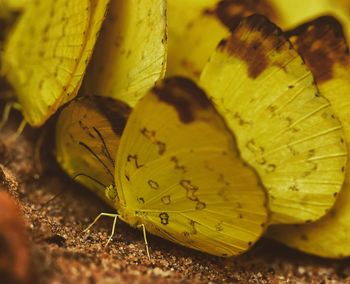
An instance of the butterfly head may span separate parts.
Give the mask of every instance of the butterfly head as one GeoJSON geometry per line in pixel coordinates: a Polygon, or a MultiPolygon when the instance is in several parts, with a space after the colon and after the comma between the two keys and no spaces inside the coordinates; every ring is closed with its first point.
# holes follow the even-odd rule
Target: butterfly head
{"type": "Polygon", "coordinates": [[[117,190],[115,184],[109,184],[111,185],[107,185],[105,189],[105,195],[108,200],[112,200],[112,201],[116,199],[117,197],[117,190]]]}

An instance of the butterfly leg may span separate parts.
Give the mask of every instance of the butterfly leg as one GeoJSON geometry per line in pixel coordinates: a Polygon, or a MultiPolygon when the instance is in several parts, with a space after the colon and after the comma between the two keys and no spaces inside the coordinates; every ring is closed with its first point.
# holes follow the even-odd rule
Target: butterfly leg
{"type": "Polygon", "coordinates": [[[5,125],[7,122],[9,118],[9,116],[13,107],[13,103],[11,102],[7,102],[5,105],[2,115],[2,117],[0,123],[0,129],[2,129],[5,125]]]}
{"type": "Polygon", "coordinates": [[[27,121],[24,119],[23,119],[17,129],[15,133],[11,135],[10,139],[12,140],[10,141],[15,141],[20,137],[23,132],[26,125],[27,125],[27,121]]]}
{"type": "Polygon", "coordinates": [[[151,259],[150,256],[148,243],[146,233],[146,229],[144,224],[139,225],[136,227],[141,228],[142,228],[144,239],[146,250],[147,255],[149,260],[151,259]]]}
{"type": "Polygon", "coordinates": [[[21,111],[21,107],[19,103],[13,101],[9,101],[7,102],[6,102],[2,115],[0,122],[0,130],[3,128],[8,121],[10,114],[13,108],[14,109],[20,111],[21,111]]]}
{"type": "Polygon", "coordinates": [[[18,127],[16,131],[15,136],[16,139],[23,133],[24,129],[27,124],[27,121],[24,119],[23,119],[18,127]]]}
{"type": "Polygon", "coordinates": [[[106,245],[105,243],[105,247],[109,244],[112,239],[112,238],[115,233],[116,223],[119,216],[120,218],[120,215],[111,213],[100,213],[94,220],[83,232],[85,232],[89,231],[92,226],[103,216],[114,218],[112,230],[110,235],[108,239],[106,245]]]}

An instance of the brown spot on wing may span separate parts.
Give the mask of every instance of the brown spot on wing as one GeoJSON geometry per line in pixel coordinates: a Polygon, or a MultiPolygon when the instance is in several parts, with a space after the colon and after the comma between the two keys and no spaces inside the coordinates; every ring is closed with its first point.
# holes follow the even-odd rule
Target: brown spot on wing
{"type": "Polygon", "coordinates": [[[204,110],[211,107],[211,103],[207,97],[204,91],[198,87],[195,83],[188,79],[181,77],[175,77],[164,80],[163,83],[153,89],[153,93],[157,96],[159,100],[168,104],[174,107],[178,114],[180,121],[184,123],[190,123],[195,120],[195,115],[198,110],[204,110]]]}
{"type": "MultiPolygon", "coordinates": [[[[273,6],[272,6],[264,0],[244,0],[246,1],[238,0],[223,0],[218,3],[216,8],[213,14],[215,14],[225,26],[227,26],[231,31],[234,30],[241,20],[242,18],[247,17],[253,14],[259,14],[263,15],[267,17],[272,21],[276,22],[278,18],[277,14],[273,6]]],[[[209,13],[209,11],[207,10],[204,12],[209,13]]]]}
{"type": "Polygon", "coordinates": [[[344,67],[350,67],[349,51],[347,45],[341,24],[334,18],[330,16],[325,16],[306,23],[290,31],[286,32],[286,34],[303,57],[307,65],[311,70],[315,77],[316,83],[321,83],[331,79],[333,76],[333,69],[335,64],[339,64],[344,67]]]}
{"type": "Polygon", "coordinates": [[[265,17],[260,15],[253,15],[242,20],[228,39],[221,41],[218,47],[219,50],[228,52],[232,56],[236,56],[247,64],[249,77],[255,79],[271,64],[279,66],[279,62],[271,62],[270,58],[271,50],[276,50],[277,53],[284,47],[289,46],[290,44],[283,34],[283,31],[265,17]]]}

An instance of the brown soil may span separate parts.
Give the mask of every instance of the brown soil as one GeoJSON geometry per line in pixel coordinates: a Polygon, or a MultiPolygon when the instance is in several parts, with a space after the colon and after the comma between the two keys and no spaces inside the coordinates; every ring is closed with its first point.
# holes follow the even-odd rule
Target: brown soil
{"type": "MultiPolygon", "coordinates": [[[[153,236],[148,236],[151,255],[151,261],[146,256],[142,233],[129,227],[121,222],[117,223],[117,232],[112,242],[104,248],[111,226],[111,220],[103,220],[93,227],[90,233],[82,232],[100,212],[114,212],[88,190],[75,183],[60,170],[53,157],[53,143],[45,140],[40,162],[35,154],[35,148],[41,132],[27,129],[21,137],[14,141],[11,139],[18,119],[14,119],[0,134],[0,179],[9,193],[18,200],[23,214],[30,243],[31,259],[32,283],[203,283],[350,283],[350,260],[337,261],[321,259],[294,251],[267,239],[262,239],[246,254],[236,258],[225,259],[211,256],[190,250],[153,236]]],[[[0,229],[0,236],[7,233],[0,229]]],[[[49,132],[49,137],[54,135],[49,132]]]]}

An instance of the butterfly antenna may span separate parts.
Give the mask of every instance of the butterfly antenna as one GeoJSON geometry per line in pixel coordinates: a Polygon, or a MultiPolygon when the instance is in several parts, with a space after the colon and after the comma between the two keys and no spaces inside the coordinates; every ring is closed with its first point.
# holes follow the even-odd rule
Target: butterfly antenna
{"type": "Polygon", "coordinates": [[[93,181],[97,184],[98,184],[103,187],[106,188],[107,186],[101,182],[94,178],[88,175],[83,173],[78,173],[80,174],[76,174],[73,178],[73,180],[76,180],[78,177],[83,176],[87,178],[88,178],[93,181]]]}
{"type": "Polygon", "coordinates": [[[61,191],[48,200],[41,205],[46,206],[56,199],[62,195],[63,195],[64,191],[65,190],[61,190],[61,191]]]}
{"type": "Polygon", "coordinates": [[[115,163],[108,149],[107,144],[106,144],[104,139],[102,135],[97,128],[93,127],[93,129],[97,134],[102,143],[104,148],[106,152],[106,156],[109,161],[110,161],[114,168],[115,163]]]}
{"type": "Polygon", "coordinates": [[[83,142],[79,141],[79,144],[82,146],[92,154],[101,164],[107,171],[108,173],[113,179],[114,181],[114,176],[110,170],[107,166],[94,152],[90,147],[83,142]]]}

